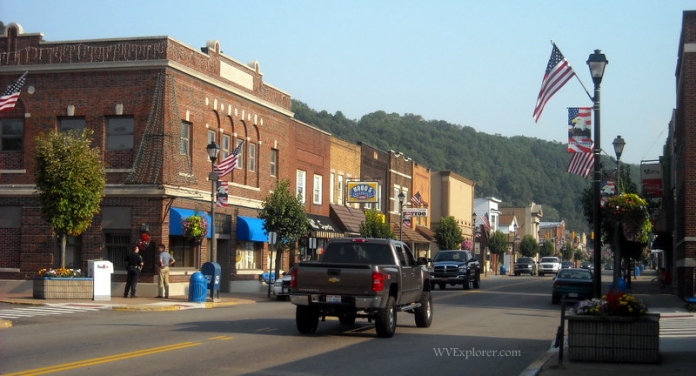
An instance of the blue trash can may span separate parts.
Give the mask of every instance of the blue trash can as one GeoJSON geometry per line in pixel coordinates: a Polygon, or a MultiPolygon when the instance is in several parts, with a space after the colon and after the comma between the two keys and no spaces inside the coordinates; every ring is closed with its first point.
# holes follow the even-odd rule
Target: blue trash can
{"type": "Polygon", "coordinates": [[[206,302],[207,294],[207,280],[204,275],[200,272],[196,272],[191,275],[190,279],[188,299],[189,302],[206,302]]]}
{"type": "Polygon", "coordinates": [[[641,275],[641,270],[639,266],[636,266],[635,269],[635,276],[638,277],[641,275]]]}
{"type": "Polygon", "coordinates": [[[502,275],[506,275],[507,269],[505,265],[504,264],[500,266],[500,274],[502,275]]]}

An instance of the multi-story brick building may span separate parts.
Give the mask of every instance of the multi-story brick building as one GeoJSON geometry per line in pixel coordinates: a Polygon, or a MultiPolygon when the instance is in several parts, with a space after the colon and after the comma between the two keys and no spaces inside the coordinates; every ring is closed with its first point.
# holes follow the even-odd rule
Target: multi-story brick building
{"type": "Polygon", "coordinates": [[[0,86],[5,87],[27,71],[25,86],[14,109],[0,112],[2,139],[15,138],[0,149],[0,206],[3,212],[0,231],[0,272],[4,278],[29,278],[42,267],[60,265],[50,227],[42,220],[33,177],[35,137],[46,130],[93,129],[95,147],[99,148],[106,168],[107,185],[102,207],[88,230],[77,238],[70,238],[67,260],[71,267],[84,267],[88,259],[107,259],[113,262],[120,280],[124,254],[146,228],[154,243],[144,252],[147,266],[142,281],[153,281],[154,244],[164,243],[178,261],[172,281],[186,283],[189,274],[213,258],[222,266],[222,289],[256,280],[269,266],[268,242],[256,213],[279,179],[287,178],[305,203],[308,213],[328,220],[330,209],[330,135],[293,119],[290,95],[265,83],[258,63],[243,64],[223,54],[217,41],[211,41],[199,51],[168,37],[148,37],[121,39],[45,42],[42,34],[26,34],[18,24],[9,24],[0,39],[0,86]],[[211,254],[211,231],[200,245],[183,237],[181,220],[197,212],[210,219],[212,186],[208,178],[212,168],[205,147],[214,140],[221,148],[218,163],[242,142],[237,169],[220,179],[229,182],[228,206],[215,209],[216,255],[211,254]]]}

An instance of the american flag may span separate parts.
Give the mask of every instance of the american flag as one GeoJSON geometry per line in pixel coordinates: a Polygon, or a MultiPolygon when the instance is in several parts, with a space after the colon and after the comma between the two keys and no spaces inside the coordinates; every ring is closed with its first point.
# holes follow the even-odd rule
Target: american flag
{"type": "Polygon", "coordinates": [[[217,195],[216,206],[219,207],[223,207],[228,206],[228,182],[226,181],[219,181],[218,179],[217,184],[217,195]]]}
{"type": "Polygon", "coordinates": [[[573,153],[568,166],[568,173],[574,174],[587,178],[591,171],[594,164],[594,155],[592,152],[586,153],[573,153]]]}
{"type": "Polygon", "coordinates": [[[14,108],[20,94],[22,88],[25,82],[25,78],[28,72],[25,72],[14,84],[10,85],[0,97],[0,111],[12,109],[14,108]]]}
{"type": "Polygon", "coordinates": [[[218,165],[214,166],[214,170],[220,178],[228,174],[234,170],[237,166],[239,161],[239,155],[241,152],[245,141],[243,140],[233,151],[230,155],[221,161],[218,165]]]}
{"type": "Polygon", "coordinates": [[[488,217],[487,213],[486,215],[481,216],[481,219],[483,223],[484,227],[486,231],[490,231],[491,230],[491,226],[488,217]]]}
{"type": "Polygon", "coordinates": [[[420,193],[421,192],[417,192],[411,199],[411,203],[415,206],[416,206],[420,207],[424,202],[420,193]]]}
{"type": "Polygon", "coordinates": [[[554,43],[552,41],[553,47],[552,52],[545,72],[541,87],[536,104],[533,115],[535,122],[538,122],[546,104],[554,94],[564,86],[575,74],[569,63],[554,43]]]}
{"type": "Polygon", "coordinates": [[[572,107],[568,109],[568,152],[571,153],[580,152],[584,153],[591,152],[593,142],[591,137],[592,119],[591,113],[592,109],[591,107],[572,107]]]}

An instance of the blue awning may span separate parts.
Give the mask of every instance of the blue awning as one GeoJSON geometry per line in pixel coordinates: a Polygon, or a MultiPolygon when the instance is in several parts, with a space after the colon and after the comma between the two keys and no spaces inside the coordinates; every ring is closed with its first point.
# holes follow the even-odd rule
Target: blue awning
{"type": "Polygon", "coordinates": [[[237,240],[248,241],[264,242],[268,242],[268,234],[265,232],[264,227],[265,222],[263,219],[255,218],[250,217],[238,216],[237,227],[237,240]]]}
{"type": "Polygon", "coordinates": [[[207,231],[206,238],[211,238],[211,218],[209,214],[204,212],[196,211],[189,209],[180,208],[172,207],[170,210],[170,223],[169,234],[173,236],[183,236],[182,220],[194,215],[198,215],[201,216],[207,220],[209,225],[207,231]]]}

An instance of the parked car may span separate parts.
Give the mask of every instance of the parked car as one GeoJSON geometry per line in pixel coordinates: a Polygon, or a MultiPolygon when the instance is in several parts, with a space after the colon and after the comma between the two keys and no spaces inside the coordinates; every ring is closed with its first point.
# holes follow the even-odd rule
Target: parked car
{"type": "Polygon", "coordinates": [[[276,297],[277,300],[284,300],[288,298],[291,290],[290,288],[292,268],[286,273],[281,273],[282,277],[275,280],[274,285],[272,290],[272,294],[276,297]]]}
{"type": "Polygon", "coordinates": [[[563,261],[561,264],[561,269],[569,269],[574,267],[573,263],[569,261],[563,261]]]}
{"type": "Polygon", "coordinates": [[[553,304],[559,303],[562,296],[566,296],[566,300],[578,300],[591,299],[593,296],[593,273],[587,269],[575,268],[563,269],[553,278],[551,300],[553,304]]]}
{"type": "Polygon", "coordinates": [[[583,263],[582,261],[581,267],[582,269],[586,269],[591,271],[594,270],[594,265],[592,261],[584,261],[583,263]]]}
{"type": "Polygon", "coordinates": [[[536,262],[533,258],[527,257],[522,257],[517,260],[514,265],[514,276],[518,276],[522,274],[528,274],[531,276],[537,275],[537,266],[536,262]]]}

